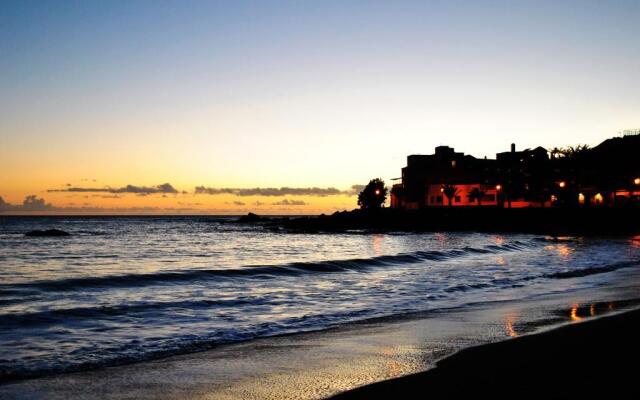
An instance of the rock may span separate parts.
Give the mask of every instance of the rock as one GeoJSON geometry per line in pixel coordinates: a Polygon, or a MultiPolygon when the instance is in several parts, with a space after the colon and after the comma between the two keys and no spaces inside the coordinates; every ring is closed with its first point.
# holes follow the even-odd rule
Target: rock
{"type": "Polygon", "coordinates": [[[250,212],[245,216],[241,216],[238,220],[238,222],[246,223],[250,223],[263,221],[263,218],[255,214],[250,212]]]}
{"type": "Polygon", "coordinates": [[[57,229],[49,229],[47,230],[35,230],[25,233],[25,236],[32,237],[57,237],[70,236],[70,233],[57,229]]]}

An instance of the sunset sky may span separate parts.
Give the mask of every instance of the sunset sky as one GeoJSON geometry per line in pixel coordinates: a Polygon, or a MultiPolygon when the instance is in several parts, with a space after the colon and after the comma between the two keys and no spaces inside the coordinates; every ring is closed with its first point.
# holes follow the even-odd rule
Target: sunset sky
{"type": "Polygon", "coordinates": [[[250,211],[275,214],[309,214],[355,208],[354,187],[378,176],[388,181],[399,176],[409,153],[432,153],[435,146],[445,144],[478,157],[493,156],[515,142],[519,148],[595,144],[625,129],[640,128],[640,6],[638,1],[246,1],[4,1],[0,4],[0,212],[97,213],[188,213],[241,214],[250,211]]]}

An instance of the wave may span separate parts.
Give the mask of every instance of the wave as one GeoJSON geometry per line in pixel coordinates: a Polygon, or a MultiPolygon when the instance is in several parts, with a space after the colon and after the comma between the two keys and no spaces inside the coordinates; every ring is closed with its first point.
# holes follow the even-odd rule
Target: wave
{"type": "Polygon", "coordinates": [[[26,290],[33,289],[49,291],[70,291],[91,288],[132,287],[200,280],[241,278],[250,279],[271,279],[281,276],[295,276],[315,273],[364,272],[371,268],[376,267],[417,263],[427,261],[440,261],[475,254],[484,254],[524,250],[536,246],[534,244],[517,241],[499,245],[489,245],[482,248],[467,247],[443,251],[421,251],[379,256],[368,258],[361,258],[315,262],[299,262],[277,265],[246,266],[241,268],[217,269],[197,269],[178,271],[161,271],[150,274],[132,274],[69,278],[56,280],[46,280],[24,283],[0,284],[0,296],[7,290],[26,290]]]}
{"type": "MultiPolygon", "coordinates": [[[[228,307],[257,306],[269,303],[270,299],[265,297],[247,296],[242,296],[234,299],[166,301],[162,302],[143,302],[110,306],[80,307],[21,313],[13,313],[0,315],[0,328],[15,328],[20,326],[39,325],[45,325],[64,321],[70,318],[76,319],[89,318],[110,318],[135,313],[176,309],[202,309],[212,307],[228,307]]],[[[508,287],[512,288],[522,286],[521,282],[544,278],[551,279],[567,279],[605,273],[625,268],[634,267],[640,265],[640,260],[632,260],[607,265],[545,274],[520,277],[514,279],[506,278],[498,278],[485,282],[458,284],[443,289],[445,293],[464,292],[476,289],[483,289],[493,287],[508,287]]]]}
{"type": "Polygon", "coordinates": [[[558,272],[546,274],[543,277],[553,279],[563,279],[581,277],[598,274],[606,273],[615,271],[620,269],[632,267],[640,265],[640,260],[632,260],[628,261],[599,266],[558,272]]]}
{"type": "Polygon", "coordinates": [[[170,301],[162,302],[143,302],[110,306],[84,307],[79,307],[22,313],[13,313],[0,315],[0,328],[14,328],[22,326],[43,325],[66,321],[71,318],[76,319],[87,318],[91,319],[102,318],[106,319],[134,313],[176,309],[199,309],[213,307],[239,307],[247,305],[259,305],[266,304],[269,299],[262,297],[240,297],[235,299],[170,301]]]}

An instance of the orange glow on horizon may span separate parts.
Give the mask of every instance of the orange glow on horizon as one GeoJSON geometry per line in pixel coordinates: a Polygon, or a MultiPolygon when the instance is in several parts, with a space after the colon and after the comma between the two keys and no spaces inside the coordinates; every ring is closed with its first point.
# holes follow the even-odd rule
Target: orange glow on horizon
{"type": "MultiPolygon", "coordinates": [[[[355,194],[340,194],[323,196],[301,195],[266,196],[238,196],[231,194],[210,195],[206,194],[195,194],[193,190],[185,185],[175,185],[179,193],[157,193],[142,195],[134,193],[79,192],[48,192],[44,190],[35,190],[0,193],[3,201],[16,208],[0,212],[5,215],[13,214],[90,215],[146,214],[161,215],[172,214],[217,215],[243,215],[249,212],[266,215],[311,215],[353,209],[357,207],[357,199],[355,194]],[[23,201],[29,194],[43,200],[47,207],[35,210],[22,208],[23,201]]],[[[95,187],[103,187],[104,185],[96,183],[95,187]]],[[[113,185],[113,187],[121,187],[125,185],[113,185]]]]}

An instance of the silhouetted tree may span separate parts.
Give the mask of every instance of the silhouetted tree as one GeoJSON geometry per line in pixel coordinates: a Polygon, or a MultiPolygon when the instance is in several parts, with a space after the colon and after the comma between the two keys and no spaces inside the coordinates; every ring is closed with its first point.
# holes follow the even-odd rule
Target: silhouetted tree
{"type": "Polygon", "coordinates": [[[387,189],[383,180],[377,178],[371,180],[359,194],[358,197],[358,205],[362,209],[378,209],[382,207],[386,200],[387,193],[387,189]]]}
{"type": "Polygon", "coordinates": [[[563,151],[561,148],[555,147],[554,148],[550,150],[550,158],[553,159],[557,159],[563,156],[563,151]]]}
{"type": "Polygon", "coordinates": [[[470,199],[478,201],[477,202],[478,206],[480,206],[483,198],[485,196],[486,192],[479,188],[474,188],[470,193],[469,195],[470,199]]]}
{"type": "Polygon", "coordinates": [[[554,147],[550,152],[550,157],[553,159],[565,158],[566,159],[574,159],[583,155],[587,153],[590,149],[590,145],[582,144],[584,145],[570,146],[564,148],[560,148],[554,147]]]}
{"type": "Polygon", "coordinates": [[[458,190],[456,186],[450,184],[446,184],[442,186],[442,190],[443,194],[447,197],[449,206],[452,206],[452,201],[453,197],[457,194],[458,190]]]}

